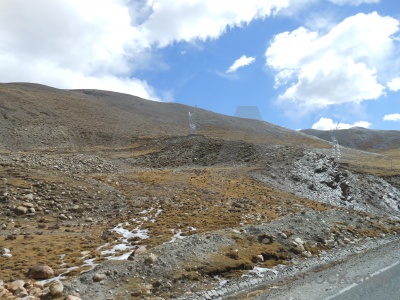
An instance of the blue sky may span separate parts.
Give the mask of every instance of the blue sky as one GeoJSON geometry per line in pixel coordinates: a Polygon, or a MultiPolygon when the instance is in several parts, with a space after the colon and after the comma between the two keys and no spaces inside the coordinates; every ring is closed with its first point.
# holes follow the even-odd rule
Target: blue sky
{"type": "Polygon", "coordinates": [[[292,129],[308,128],[331,129],[338,121],[340,128],[359,126],[370,128],[400,130],[400,5],[398,1],[380,0],[135,0],[34,0],[1,0],[0,8],[0,82],[36,82],[60,88],[96,88],[123,92],[159,101],[171,101],[198,107],[228,115],[234,115],[238,106],[256,106],[260,110],[263,120],[292,129]]]}

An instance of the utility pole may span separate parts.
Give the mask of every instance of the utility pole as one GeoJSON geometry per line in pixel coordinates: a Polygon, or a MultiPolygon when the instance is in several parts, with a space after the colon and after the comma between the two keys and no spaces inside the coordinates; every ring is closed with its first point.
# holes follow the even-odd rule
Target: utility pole
{"type": "Polygon", "coordinates": [[[195,108],[193,112],[194,113],[188,112],[189,125],[190,133],[191,134],[196,134],[197,129],[196,126],[195,119],[196,113],[195,115],[196,111],[195,108]]]}
{"type": "MultiPolygon", "coordinates": [[[[336,162],[339,162],[341,154],[340,153],[340,146],[336,137],[332,132],[332,129],[331,131],[331,139],[333,143],[333,157],[336,162]]],[[[337,133],[337,131],[339,128],[339,121],[336,126],[335,132],[337,133]]]]}

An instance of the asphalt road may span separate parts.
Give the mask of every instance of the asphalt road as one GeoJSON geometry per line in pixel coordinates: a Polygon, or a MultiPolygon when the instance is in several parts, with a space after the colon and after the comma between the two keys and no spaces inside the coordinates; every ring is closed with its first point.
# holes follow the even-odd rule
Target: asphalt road
{"type": "Polygon", "coordinates": [[[389,244],[373,250],[353,256],[344,262],[329,269],[317,273],[311,272],[304,274],[293,282],[282,286],[276,286],[263,292],[253,299],[258,300],[336,300],[400,300],[400,239],[389,244]]]}
{"type": "Polygon", "coordinates": [[[370,277],[369,281],[366,281],[359,284],[354,283],[354,285],[349,286],[349,288],[341,291],[336,295],[327,298],[324,300],[353,300],[357,299],[364,300],[391,299],[400,300],[400,261],[391,266],[388,267],[390,268],[373,276],[377,277],[370,277]]]}

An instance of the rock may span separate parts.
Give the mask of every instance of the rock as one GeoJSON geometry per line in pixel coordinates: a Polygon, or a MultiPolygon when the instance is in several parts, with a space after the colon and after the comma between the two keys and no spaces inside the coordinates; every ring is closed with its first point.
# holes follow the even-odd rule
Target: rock
{"type": "Polygon", "coordinates": [[[238,249],[235,249],[231,250],[225,255],[233,259],[237,259],[235,260],[239,259],[239,251],[238,249]]]}
{"type": "Polygon", "coordinates": [[[287,239],[288,238],[286,234],[283,232],[281,232],[279,233],[282,238],[287,239]]]}
{"type": "Polygon", "coordinates": [[[106,274],[98,273],[96,273],[93,277],[93,281],[95,282],[99,282],[105,279],[107,276],[106,274]]]}
{"type": "Polygon", "coordinates": [[[36,213],[35,208],[31,207],[32,208],[28,208],[28,212],[31,213],[35,213],[35,211],[36,213]]]}
{"type": "Polygon", "coordinates": [[[22,206],[18,206],[16,209],[16,212],[19,214],[26,214],[28,210],[26,207],[22,206]]]}
{"type": "Polygon", "coordinates": [[[141,290],[137,288],[133,289],[132,288],[130,295],[133,297],[138,297],[142,295],[143,294],[142,290],[141,290]]]}
{"type": "Polygon", "coordinates": [[[64,287],[62,283],[58,281],[58,282],[53,283],[50,287],[50,294],[54,297],[58,296],[63,293],[64,287]]]}
{"type": "Polygon", "coordinates": [[[305,244],[304,243],[301,238],[297,237],[297,239],[296,237],[294,241],[298,244],[301,245],[305,244]]]}
{"type": "Polygon", "coordinates": [[[43,283],[38,281],[34,281],[33,284],[33,286],[42,290],[43,288],[44,290],[44,284],[43,283]]]}
{"type": "Polygon", "coordinates": [[[307,251],[303,251],[305,252],[302,252],[302,254],[304,257],[311,258],[312,256],[311,252],[307,251]]]}
{"type": "Polygon", "coordinates": [[[14,295],[20,298],[23,298],[28,296],[29,295],[27,291],[24,287],[18,287],[16,291],[15,290],[14,295]]]}
{"type": "Polygon", "coordinates": [[[12,292],[12,293],[16,293],[14,292],[19,288],[24,287],[25,283],[23,280],[18,280],[11,282],[8,287],[8,290],[12,292]]]}
{"type": "Polygon", "coordinates": [[[21,206],[23,206],[29,208],[33,208],[34,206],[34,204],[27,202],[23,202],[21,206]]]}
{"type": "Polygon", "coordinates": [[[68,296],[63,299],[66,300],[80,300],[82,299],[76,296],[70,295],[68,295],[68,296]]]}
{"type": "Polygon", "coordinates": [[[133,252],[131,254],[128,258],[128,260],[133,260],[138,256],[143,254],[147,252],[146,246],[140,245],[142,246],[140,246],[133,252]]]}
{"type": "Polygon", "coordinates": [[[13,257],[12,256],[12,254],[10,253],[6,253],[2,255],[2,257],[9,258],[13,257]]]}
{"type": "Polygon", "coordinates": [[[156,260],[157,260],[157,256],[153,253],[150,253],[148,257],[145,258],[145,262],[150,265],[153,265],[156,260]]]}
{"type": "Polygon", "coordinates": [[[264,262],[264,258],[263,255],[260,254],[259,256],[258,254],[256,258],[258,262],[264,262]]]}
{"type": "Polygon", "coordinates": [[[90,251],[83,251],[79,254],[82,254],[80,255],[84,257],[90,254],[90,251]]]}
{"type": "Polygon", "coordinates": [[[258,239],[260,243],[265,244],[271,244],[275,241],[275,237],[272,235],[264,232],[264,233],[258,236],[258,239]]]}
{"type": "Polygon", "coordinates": [[[31,193],[30,193],[25,195],[21,198],[31,201],[32,199],[33,201],[34,195],[31,193]]]}
{"type": "Polygon", "coordinates": [[[52,268],[46,265],[36,265],[29,269],[27,276],[28,277],[35,279],[45,279],[50,277],[54,275],[54,272],[52,268]]]}
{"type": "Polygon", "coordinates": [[[10,253],[10,250],[7,248],[3,247],[1,248],[0,249],[0,254],[5,254],[10,253]]]}
{"type": "Polygon", "coordinates": [[[84,221],[89,222],[93,222],[93,219],[92,218],[88,218],[84,221]]]}

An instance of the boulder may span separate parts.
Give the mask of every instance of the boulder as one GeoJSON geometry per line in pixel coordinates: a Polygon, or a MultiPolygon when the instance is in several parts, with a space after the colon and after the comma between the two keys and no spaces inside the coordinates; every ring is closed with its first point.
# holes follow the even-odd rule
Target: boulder
{"type": "Polygon", "coordinates": [[[64,287],[62,283],[58,281],[58,282],[53,283],[50,287],[50,294],[54,297],[58,296],[63,293],[64,287]]]}
{"type": "Polygon", "coordinates": [[[138,256],[143,254],[147,252],[146,246],[140,245],[142,246],[139,246],[136,250],[132,252],[128,258],[128,260],[133,260],[138,256]]]}
{"type": "Polygon", "coordinates": [[[106,274],[98,273],[96,273],[93,277],[93,281],[95,282],[99,282],[105,279],[107,276],[106,274]]]}
{"type": "Polygon", "coordinates": [[[36,265],[29,269],[27,276],[28,277],[35,279],[45,279],[50,277],[54,275],[54,272],[52,268],[46,265],[36,265]]]}
{"type": "Polygon", "coordinates": [[[18,206],[16,209],[16,212],[19,214],[26,214],[28,210],[26,207],[22,206],[18,206]]]}

